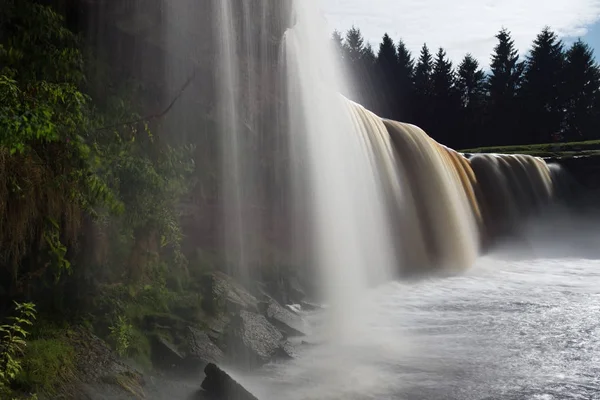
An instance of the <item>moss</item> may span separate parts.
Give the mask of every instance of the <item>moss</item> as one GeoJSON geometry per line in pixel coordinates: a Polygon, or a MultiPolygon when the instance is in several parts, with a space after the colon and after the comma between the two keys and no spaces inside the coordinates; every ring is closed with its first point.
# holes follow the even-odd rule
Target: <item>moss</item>
{"type": "Polygon", "coordinates": [[[74,378],[75,374],[75,350],[68,342],[66,338],[50,338],[48,339],[39,339],[33,340],[27,343],[27,347],[22,361],[23,369],[22,373],[17,377],[16,382],[19,386],[25,389],[40,393],[51,394],[55,393],[57,389],[74,378]]]}
{"type": "Polygon", "coordinates": [[[147,335],[140,330],[135,328],[132,335],[131,342],[128,352],[129,357],[134,361],[141,370],[148,372],[152,370],[151,351],[151,346],[150,341],[147,335]]]}

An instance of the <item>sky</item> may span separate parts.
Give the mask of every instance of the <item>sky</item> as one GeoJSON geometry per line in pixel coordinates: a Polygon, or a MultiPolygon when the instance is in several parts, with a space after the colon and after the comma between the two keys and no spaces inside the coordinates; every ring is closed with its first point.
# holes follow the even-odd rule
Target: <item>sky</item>
{"type": "Polygon", "coordinates": [[[550,26],[567,43],[572,43],[576,38],[580,37],[594,47],[596,58],[600,63],[600,0],[380,0],[321,0],[323,11],[332,31],[336,29],[343,32],[354,25],[360,29],[365,37],[373,46],[376,53],[383,34],[387,32],[395,42],[401,37],[416,58],[423,43],[427,43],[431,51],[435,52],[441,45],[454,62],[458,62],[466,53],[470,53],[477,58],[483,67],[488,67],[491,54],[496,43],[495,34],[504,27],[511,31],[516,46],[524,56],[527,52],[535,36],[546,26],[550,26]]]}

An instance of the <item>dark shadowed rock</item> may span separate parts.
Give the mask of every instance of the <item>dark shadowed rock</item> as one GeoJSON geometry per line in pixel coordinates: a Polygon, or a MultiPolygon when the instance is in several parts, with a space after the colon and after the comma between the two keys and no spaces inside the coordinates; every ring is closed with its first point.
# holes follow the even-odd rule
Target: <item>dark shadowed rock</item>
{"type": "Polygon", "coordinates": [[[282,358],[291,358],[284,347],[284,339],[283,334],[262,315],[245,311],[241,311],[239,316],[233,319],[228,339],[228,355],[236,362],[247,367],[259,366],[267,363],[273,359],[282,358]]]}
{"type": "Polygon", "coordinates": [[[304,324],[302,318],[296,314],[282,306],[273,299],[270,299],[269,301],[261,303],[259,307],[268,320],[270,322],[277,328],[287,337],[292,337],[305,336],[304,330],[304,324]]]}
{"type": "Polygon", "coordinates": [[[176,346],[167,339],[161,336],[155,336],[152,342],[152,360],[155,366],[165,369],[182,366],[184,363],[185,356],[180,352],[176,346]]]}
{"type": "Polygon", "coordinates": [[[205,393],[199,392],[197,398],[200,399],[225,400],[258,400],[258,399],[213,363],[209,363],[204,370],[206,376],[201,385],[201,386],[205,393]]]}

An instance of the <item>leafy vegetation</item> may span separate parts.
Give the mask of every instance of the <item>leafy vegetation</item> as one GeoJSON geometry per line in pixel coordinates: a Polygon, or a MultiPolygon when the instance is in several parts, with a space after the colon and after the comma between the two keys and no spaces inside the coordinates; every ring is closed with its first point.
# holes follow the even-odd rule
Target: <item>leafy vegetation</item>
{"type": "Polygon", "coordinates": [[[22,372],[17,376],[16,383],[20,389],[28,392],[41,393],[49,395],[53,395],[63,385],[71,381],[75,375],[75,364],[74,362],[75,352],[73,347],[64,336],[46,339],[38,339],[29,341],[22,362],[22,372]]]}
{"type": "MultiPolygon", "coordinates": [[[[109,63],[98,54],[85,53],[81,38],[67,28],[64,19],[50,7],[28,0],[2,0],[0,48],[0,294],[6,299],[25,299],[38,302],[42,314],[53,320],[87,321],[87,326],[112,344],[118,354],[149,364],[150,354],[148,316],[167,314],[174,298],[186,298],[187,261],[181,251],[182,234],[176,204],[191,185],[190,175],[194,170],[193,147],[172,147],[160,139],[160,125],[141,115],[139,85],[112,77],[109,63]],[[102,102],[94,98],[97,89],[86,73],[103,74],[102,102]]],[[[19,390],[51,394],[73,375],[75,354],[65,326],[49,329],[43,323],[27,343],[26,339],[35,311],[28,303],[18,303],[16,320],[0,327],[0,391],[7,397],[15,384],[19,390]]],[[[201,299],[196,299],[198,311],[201,299]]]]}
{"type": "Polygon", "coordinates": [[[35,306],[30,303],[15,303],[15,308],[16,316],[8,317],[8,323],[0,325],[0,395],[3,398],[10,397],[12,393],[11,387],[16,379],[21,375],[24,369],[22,357],[27,348],[27,344],[26,339],[29,334],[29,330],[35,319],[36,315],[35,306]]]}

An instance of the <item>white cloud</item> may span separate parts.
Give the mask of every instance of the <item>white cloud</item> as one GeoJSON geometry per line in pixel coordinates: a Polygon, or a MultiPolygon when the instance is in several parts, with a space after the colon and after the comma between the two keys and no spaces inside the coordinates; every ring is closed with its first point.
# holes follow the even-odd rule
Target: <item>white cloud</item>
{"type": "Polygon", "coordinates": [[[583,36],[587,32],[587,27],[600,19],[600,0],[341,0],[320,0],[325,14],[331,27],[344,32],[353,25],[357,26],[376,51],[384,33],[388,33],[394,40],[402,38],[416,58],[423,43],[427,43],[433,53],[441,46],[456,63],[468,52],[472,53],[482,65],[487,66],[496,40],[494,36],[503,27],[510,30],[518,48],[523,55],[529,48],[536,35],[547,25],[564,38],[583,36]]]}

